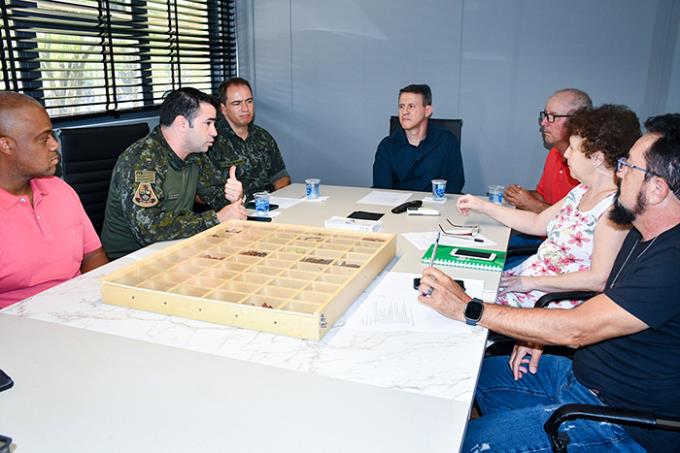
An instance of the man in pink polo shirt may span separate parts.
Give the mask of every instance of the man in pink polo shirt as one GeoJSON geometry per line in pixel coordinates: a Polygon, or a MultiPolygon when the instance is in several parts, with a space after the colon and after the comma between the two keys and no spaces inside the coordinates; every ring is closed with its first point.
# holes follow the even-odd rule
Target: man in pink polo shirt
{"type": "Polygon", "coordinates": [[[77,194],[62,180],[54,176],[59,160],[58,145],[52,134],[52,124],[46,111],[38,102],[27,96],[12,92],[0,92],[0,220],[0,308],[3,308],[104,264],[108,261],[94,229],[82,206],[77,194]]]}
{"type": "Polygon", "coordinates": [[[503,197],[506,201],[520,209],[527,210],[538,213],[564,198],[569,191],[579,183],[571,177],[564,155],[569,145],[569,140],[566,127],[568,119],[576,110],[583,107],[592,108],[592,102],[588,94],[578,89],[568,88],[556,91],[549,99],[544,111],[540,112],[539,121],[544,142],[551,147],[545,162],[543,173],[535,191],[530,191],[515,184],[508,186],[503,197]]]}

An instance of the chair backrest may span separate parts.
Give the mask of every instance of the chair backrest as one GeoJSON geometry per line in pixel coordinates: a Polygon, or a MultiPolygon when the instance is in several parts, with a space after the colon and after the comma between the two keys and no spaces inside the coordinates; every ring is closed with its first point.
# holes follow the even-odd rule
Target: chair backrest
{"type": "Polygon", "coordinates": [[[74,128],[62,128],[57,131],[61,144],[62,163],[61,167],[62,177],[78,193],[85,210],[99,235],[103,225],[106,203],[112,171],[119,155],[134,142],[148,134],[149,128],[148,123],[135,123],[126,125],[74,128]]]}
{"type": "MultiPolygon", "coordinates": [[[[460,145],[461,141],[461,138],[463,119],[442,119],[430,118],[430,122],[442,128],[449,130],[457,139],[460,145]]],[[[390,135],[397,130],[402,129],[397,116],[390,116],[390,135]]]]}

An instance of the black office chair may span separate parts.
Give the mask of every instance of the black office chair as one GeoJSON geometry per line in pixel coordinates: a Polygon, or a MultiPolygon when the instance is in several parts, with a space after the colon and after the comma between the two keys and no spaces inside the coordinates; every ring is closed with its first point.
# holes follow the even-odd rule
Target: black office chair
{"type": "MultiPolygon", "coordinates": [[[[463,121],[462,119],[441,119],[429,118],[431,123],[442,128],[450,131],[457,139],[459,144],[461,143],[461,137],[463,121]]],[[[390,116],[390,127],[389,131],[390,135],[394,133],[397,130],[401,129],[401,126],[399,122],[399,118],[396,116],[390,116]]]]}
{"type": "Polygon", "coordinates": [[[567,453],[567,446],[570,440],[567,433],[558,431],[560,425],[565,421],[577,419],[584,419],[623,425],[632,425],[644,428],[680,431],[680,419],[674,418],[658,418],[655,414],[643,411],[584,404],[566,404],[557,409],[544,424],[544,429],[550,439],[552,451],[556,453],[567,453]]]}
{"type": "MultiPolygon", "coordinates": [[[[585,419],[622,425],[633,425],[651,429],[660,429],[680,431],[680,419],[672,418],[659,418],[655,414],[644,411],[626,409],[603,406],[582,404],[566,404],[557,409],[549,418],[544,425],[544,429],[550,440],[553,453],[567,453],[567,446],[569,442],[568,433],[558,431],[560,426],[565,421],[577,419],[585,419]]],[[[535,303],[535,307],[543,308],[555,301],[568,300],[586,300],[596,296],[598,292],[586,291],[565,291],[545,294],[535,303]]]]}
{"type": "Polygon", "coordinates": [[[103,225],[106,203],[112,171],[119,155],[134,142],[148,134],[149,128],[148,123],[135,123],[123,125],[76,128],[64,128],[57,130],[57,135],[60,140],[62,157],[61,170],[61,176],[78,193],[85,210],[98,234],[100,234],[103,225]]]}
{"type": "MultiPolygon", "coordinates": [[[[552,449],[554,453],[567,453],[567,446],[569,442],[568,433],[558,431],[560,426],[565,421],[577,419],[584,419],[623,425],[635,425],[643,428],[673,430],[680,431],[680,419],[674,418],[659,418],[655,414],[644,411],[626,409],[604,406],[580,404],[566,404],[557,409],[544,424],[544,429],[550,439],[552,449]]],[[[554,301],[565,300],[585,300],[595,296],[597,292],[580,291],[549,293],[538,300],[535,306],[539,306],[539,302],[544,306],[554,301]]]]}

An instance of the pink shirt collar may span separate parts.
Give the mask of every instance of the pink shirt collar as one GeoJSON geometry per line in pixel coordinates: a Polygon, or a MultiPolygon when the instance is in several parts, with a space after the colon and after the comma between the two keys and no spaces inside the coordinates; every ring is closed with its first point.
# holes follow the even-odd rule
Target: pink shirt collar
{"type": "MultiPolygon", "coordinates": [[[[1,188],[0,189],[0,207],[6,210],[10,209],[20,202],[22,198],[28,199],[28,195],[18,195],[12,194],[1,188]]],[[[33,195],[33,203],[35,207],[42,199],[49,194],[48,188],[43,186],[41,182],[41,178],[33,178],[30,182],[33,195]]]]}

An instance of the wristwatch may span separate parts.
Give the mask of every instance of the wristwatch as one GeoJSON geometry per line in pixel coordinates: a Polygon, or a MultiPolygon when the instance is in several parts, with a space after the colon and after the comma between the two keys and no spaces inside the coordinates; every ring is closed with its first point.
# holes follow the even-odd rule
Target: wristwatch
{"type": "Polygon", "coordinates": [[[480,320],[482,316],[484,309],[484,302],[477,298],[472,298],[467,304],[464,312],[464,316],[467,324],[475,327],[480,320]]]}

